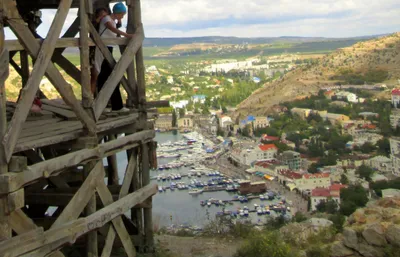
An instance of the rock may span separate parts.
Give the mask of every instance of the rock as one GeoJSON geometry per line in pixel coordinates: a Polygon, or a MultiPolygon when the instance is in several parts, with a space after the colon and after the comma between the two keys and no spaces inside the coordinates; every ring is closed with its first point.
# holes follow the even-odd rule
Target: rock
{"type": "Polygon", "coordinates": [[[375,223],[370,225],[363,230],[362,235],[368,244],[378,246],[385,246],[387,243],[385,236],[385,234],[384,227],[379,223],[375,223]]]}
{"type": "Polygon", "coordinates": [[[400,247],[400,225],[392,224],[390,224],[386,232],[386,238],[389,243],[394,245],[398,247],[400,247]]]}
{"type": "Polygon", "coordinates": [[[344,228],[343,233],[343,241],[344,245],[352,249],[357,250],[358,248],[358,240],[356,231],[350,228],[344,228]]]}
{"type": "Polygon", "coordinates": [[[352,250],[346,247],[342,242],[338,241],[335,241],[331,246],[331,257],[341,257],[354,256],[355,254],[356,253],[352,250]]]}
{"type": "Polygon", "coordinates": [[[355,223],[362,224],[366,223],[366,216],[363,209],[357,209],[351,216],[349,219],[350,224],[351,223],[355,223]]]}
{"type": "Polygon", "coordinates": [[[358,246],[358,251],[362,256],[367,257],[384,257],[384,253],[382,249],[376,248],[375,247],[365,243],[360,243],[358,246]]]}

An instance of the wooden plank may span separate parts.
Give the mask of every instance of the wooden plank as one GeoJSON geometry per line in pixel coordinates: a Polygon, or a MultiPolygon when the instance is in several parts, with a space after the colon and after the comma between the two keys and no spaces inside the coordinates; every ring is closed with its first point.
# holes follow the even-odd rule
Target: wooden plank
{"type": "MultiPolygon", "coordinates": [[[[146,252],[153,252],[154,246],[153,229],[152,214],[152,210],[151,208],[149,209],[144,209],[143,212],[144,221],[143,223],[144,227],[144,231],[145,237],[144,236],[145,246],[146,252]]],[[[142,172],[141,170],[142,175],[143,185],[146,186],[151,183],[150,182],[149,155],[149,148],[148,143],[142,145],[141,151],[142,155],[142,172]]]]}
{"type": "MultiPolygon", "coordinates": [[[[75,242],[77,238],[89,232],[103,227],[104,225],[122,215],[134,206],[146,200],[157,192],[157,185],[149,185],[145,187],[133,193],[132,193],[117,201],[112,203],[93,214],[87,217],[78,219],[73,221],[51,229],[44,232],[42,236],[38,237],[28,238],[25,237],[25,240],[19,240],[21,246],[17,255],[33,257],[45,256],[53,251],[59,249],[66,244],[75,242]],[[38,242],[44,242],[40,250],[36,251],[38,242]]],[[[0,248],[0,253],[8,254],[6,253],[7,243],[0,248]]],[[[20,235],[17,239],[23,239],[20,235]]]]}
{"type": "MultiPolygon", "coordinates": [[[[22,126],[28,115],[41,81],[51,60],[54,50],[54,45],[60,34],[65,20],[68,14],[69,9],[72,3],[72,0],[62,0],[50,28],[46,38],[43,42],[38,53],[32,72],[32,76],[30,76],[25,86],[21,92],[21,96],[7,132],[3,141],[4,146],[7,146],[9,150],[6,150],[6,158],[9,160],[17,143],[17,140],[22,128],[22,126]]],[[[23,32],[17,31],[13,31],[18,34],[23,32]]]]}
{"type": "MultiPolygon", "coordinates": [[[[103,55],[105,59],[112,68],[116,65],[116,62],[113,56],[108,49],[107,46],[108,45],[105,38],[101,38],[97,30],[96,30],[91,22],[89,22],[89,29],[94,41],[99,49],[103,55]]],[[[133,90],[132,92],[124,75],[121,80],[121,82],[125,90],[128,94],[129,95],[133,95],[133,90]]],[[[124,38],[124,40],[128,40],[130,39],[124,38]]],[[[130,41],[124,41],[127,43],[130,41]]]]}
{"type": "Polygon", "coordinates": [[[91,91],[90,71],[89,54],[89,31],[88,22],[89,18],[87,14],[86,9],[87,4],[86,0],[81,0],[80,3],[79,16],[80,14],[80,46],[81,68],[81,84],[82,100],[82,104],[84,108],[91,108],[93,103],[93,95],[91,91]]]}
{"type": "MultiPolygon", "coordinates": [[[[108,171],[107,169],[108,185],[118,185],[119,181],[118,170],[118,166],[117,159],[116,155],[111,155],[107,157],[108,171]]],[[[112,134],[107,136],[107,142],[111,141],[116,139],[116,136],[112,134]]]]}
{"type": "Polygon", "coordinates": [[[53,224],[51,228],[55,228],[63,224],[73,220],[77,219],[84,209],[89,201],[95,193],[96,185],[105,177],[102,174],[102,164],[100,160],[93,168],[83,183],[80,188],[74,196],[71,201],[65,208],[61,214],[53,224]]]}
{"type": "Polygon", "coordinates": [[[77,118],[76,114],[73,112],[65,109],[52,106],[44,104],[42,106],[43,111],[44,110],[49,111],[55,113],[55,114],[63,117],[69,120],[76,120],[77,118]]]}
{"type": "MultiPolygon", "coordinates": [[[[5,82],[8,77],[9,73],[9,55],[8,51],[4,47],[4,42],[5,38],[4,31],[4,21],[3,12],[0,12],[0,67],[2,67],[0,70],[0,140],[2,140],[6,132],[7,126],[6,96],[5,82]]],[[[4,198],[0,198],[0,241],[10,238],[12,236],[11,231],[9,224],[9,218],[5,211],[6,209],[6,204],[4,198]]],[[[6,152],[4,147],[0,144],[0,175],[8,172],[8,167],[6,157],[6,152]]],[[[0,9],[3,9],[3,0],[0,3],[0,9]]]]}
{"type": "MultiPolygon", "coordinates": [[[[44,233],[44,232],[43,228],[37,228],[33,230],[23,234],[17,237],[14,237],[9,240],[1,242],[0,243],[0,249],[3,249],[7,256],[17,256],[17,254],[14,250],[21,248],[20,241],[28,241],[33,238],[38,237],[42,237],[44,233]]],[[[38,245],[42,243],[37,241],[38,245]]],[[[0,256],[4,256],[1,252],[0,256]]]]}
{"type": "Polygon", "coordinates": [[[42,103],[47,105],[52,106],[63,109],[67,110],[71,110],[71,107],[63,103],[60,103],[59,100],[53,100],[45,99],[41,99],[42,103]]]}
{"type": "MultiPolygon", "coordinates": [[[[138,96],[137,88],[136,73],[135,61],[132,61],[130,65],[128,66],[127,71],[128,80],[128,84],[132,89],[132,94],[128,96],[127,102],[127,106],[131,106],[129,107],[135,106],[135,108],[138,108],[138,99],[137,94],[138,96]]],[[[127,25],[127,33],[132,34],[136,33],[135,32],[135,23],[134,16],[135,12],[134,7],[132,1],[127,1],[128,10],[127,25]]],[[[119,47],[125,51],[126,47],[122,46],[119,47]]]]}
{"type": "Polygon", "coordinates": [[[16,210],[23,208],[25,204],[24,199],[24,189],[20,189],[20,190],[11,193],[6,197],[5,213],[9,215],[10,214],[16,210]]]}
{"type": "MultiPolygon", "coordinates": [[[[80,46],[80,43],[79,38],[74,38],[73,36],[69,36],[69,38],[59,38],[55,44],[55,48],[58,50],[60,49],[64,50],[65,48],[78,47],[80,46]]],[[[6,40],[5,43],[5,47],[8,51],[12,52],[13,51],[21,51],[25,50],[24,46],[17,40],[6,40]]],[[[103,41],[105,45],[127,45],[129,41],[129,39],[125,38],[103,38],[102,41],[103,41]]],[[[90,39],[89,38],[89,43],[88,41],[89,46],[96,46],[95,42],[90,39]]],[[[34,40],[39,44],[43,43],[43,39],[39,38],[34,40]]]]}
{"type": "Polygon", "coordinates": [[[117,64],[115,65],[113,70],[111,74],[105,83],[102,89],[99,93],[95,101],[95,117],[97,121],[107,105],[108,101],[119,82],[124,74],[125,71],[130,64],[135,54],[142,44],[144,38],[144,34],[140,28],[135,35],[135,37],[131,39],[124,53],[121,57],[117,64]]]}
{"type": "Polygon", "coordinates": [[[22,234],[36,229],[37,227],[31,219],[21,210],[17,210],[10,214],[10,224],[13,230],[14,231],[18,234],[22,234]]]}

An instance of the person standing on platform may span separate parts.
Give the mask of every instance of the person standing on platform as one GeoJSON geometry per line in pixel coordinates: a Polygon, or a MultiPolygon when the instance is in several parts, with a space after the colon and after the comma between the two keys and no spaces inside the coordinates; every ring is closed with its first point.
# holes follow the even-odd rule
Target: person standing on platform
{"type": "MultiPolygon", "coordinates": [[[[112,14],[104,16],[100,22],[99,31],[102,38],[115,38],[118,36],[122,36],[132,38],[134,34],[129,34],[125,32],[118,29],[116,21],[120,24],[127,11],[126,7],[123,3],[119,2],[113,6],[112,14]]],[[[96,53],[96,65],[101,68],[97,79],[97,88],[99,92],[102,88],[112,72],[112,69],[98,50],[96,53]],[[101,66],[99,65],[101,62],[101,66]]],[[[111,97],[111,106],[113,111],[128,111],[128,109],[124,107],[120,91],[118,85],[115,89],[111,97]]],[[[113,53],[113,46],[108,45],[108,48],[111,53],[113,53]]]]}

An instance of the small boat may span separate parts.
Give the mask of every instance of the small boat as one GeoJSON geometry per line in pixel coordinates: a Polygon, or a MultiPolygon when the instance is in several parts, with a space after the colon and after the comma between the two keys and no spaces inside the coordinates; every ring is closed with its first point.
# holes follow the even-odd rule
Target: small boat
{"type": "Polygon", "coordinates": [[[207,202],[207,206],[210,207],[211,206],[211,202],[207,202]]]}
{"type": "Polygon", "coordinates": [[[189,194],[194,195],[202,194],[204,192],[202,191],[204,190],[195,188],[191,190],[190,189],[189,194]]]}
{"type": "Polygon", "coordinates": [[[243,207],[244,210],[248,210],[248,207],[246,206],[243,207]]]}
{"type": "Polygon", "coordinates": [[[260,215],[264,214],[263,213],[263,212],[261,208],[258,208],[257,210],[257,214],[260,215]]]}
{"type": "Polygon", "coordinates": [[[239,210],[239,214],[240,216],[244,216],[244,211],[243,210],[239,210]]]}
{"type": "Polygon", "coordinates": [[[258,208],[258,204],[254,204],[254,208],[257,209],[258,208]]]}
{"type": "Polygon", "coordinates": [[[245,217],[249,216],[249,211],[248,210],[244,210],[244,216],[247,216],[245,217]]]}
{"type": "Polygon", "coordinates": [[[163,192],[163,188],[160,186],[159,185],[158,190],[159,192],[163,192]]]}
{"type": "Polygon", "coordinates": [[[262,195],[259,195],[260,200],[265,200],[265,199],[264,195],[260,194],[262,195]]]}

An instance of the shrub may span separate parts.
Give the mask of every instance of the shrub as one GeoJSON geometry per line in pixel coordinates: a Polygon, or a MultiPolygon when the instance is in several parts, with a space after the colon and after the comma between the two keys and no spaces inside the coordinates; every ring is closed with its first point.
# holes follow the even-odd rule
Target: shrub
{"type": "Polygon", "coordinates": [[[244,243],[238,250],[234,256],[237,257],[247,257],[251,256],[264,257],[293,257],[297,255],[291,250],[290,245],[284,242],[277,232],[261,232],[255,234],[244,243]]]}

